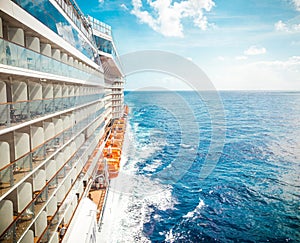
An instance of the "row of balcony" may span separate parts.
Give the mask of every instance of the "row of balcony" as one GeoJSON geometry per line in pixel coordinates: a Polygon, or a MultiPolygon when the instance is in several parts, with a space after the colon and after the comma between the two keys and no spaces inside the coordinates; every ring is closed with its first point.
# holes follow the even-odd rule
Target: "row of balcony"
{"type": "Polygon", "coordinates": [[[0,129],[2,129],[18,124],[22,122],[27,121],[50,114],[57,112],[62,111],[66,109],[71,108],[90,102],[94,101],[99,100],[99,95],[91,95],[93,96],[72,97],[52,99],[38,100],[27,101],[21,102],[14,102],[6,104],[0,104],[0,129]]]}
{"type": "Polygon", "coordinates": [[[92,28],[103,33],[107,35],[112,36],[112,33],[111,26],[108,25],[90,16],[88,16],[88,19],[92,26],[92,28]]]}
{"type": "MultiPolygon", "coordinates": [[[[78,174],[78,178],[73,184],[73,186],[71,193],[68,194],[57,211],[49,222],[48,226],[41,237],[41,242],[54,242],[57,238],[57,233],[59,225],[63,223],[69,225],[72,219],[72,215],[70,218],[70,213],[75,211],[81,199],[85,196],[88,191],[83,192],[87,186],[87,181],[91,178],[87,172],[87,163],[81,163],[78,167],[82,172],[78,174]]],[[[81,161],[87,161],[93,157],[93,153],[94,149],[102,134],[98,131],[100,131],[100,127],[98,127],[93,134],[100,134],[96,136],[91,136],[85,143],[88,147],[78,160],[81,161]]],[[[89,166],[95,171],[97,171],[97,164],[99,167],[99,156],[95,156],[97,157],[97,163],[91,163],[94,164],[89,166]]],[[[97,154],[101,153],[100,149],[97,154]]]]}
{"type": "Polygon", "coordinates": [[[113,83],[112,88],[122,88],[122,90],[124,86],[123,82],[114,82],[114,85],[113,83]]]}
{"type": "Polygon", "coordinates": [[[121,90],[112,90],[111,92],[114,96],[114,94],[118,94],[122,95],[123,93],[123,91],[121,90]]]}
{"type": "MultiPolygon", "coordinates": [[[[0,149],[2,157],[0,159],[0,196],[8,191],[22,179],[22,178],[30,173],[46,159],[47,159],[75,134],[81,129],[89,124],[93,120],[101,116],[104,110],[103,107],[96,104],[86,109],[82,109],[70,114],[62,115],[43,122],[26,127],[1,136],[0,149]]],[[[91,135],[93,128],[87,130],[87,135],[91,135]]]]}
{"type": "MultiPolygon", "coordinates": [[[[74,67],[65,63],[50,57],[31,50],[25,48],[21,46],[0,38],[0,64],[8,65],[32,70],[37,71],[58,75],[81,80],[87,82],[98,83],[101,79],[103,83],[103,75],[98,72],[93,70],[89,68],[89,73],[82,70],[78,69],[79,68],[83,69],[83,64],[77,62],[78,68],[74,67]]],[[[75,63],[73,60],[67,60],[67,56],[61,59],[66,61],[64,62],[75,63]]],[[[58,53],[60,59],[60,54],[58,53]]],[[[51,46],[50,49],[51,54],[51,46]]]]}
{"type": "Polygon", "coordinates": [[[112,104],[113,107],[120,106],[124,103],[120,101],[113,101],[112,104]]]}
{"type": "Polygon", "coordinates": [[[103,96],[102,89],[97,87],[90,87],[67,85],[53,84],[49,83],[25,82],[15,81],[7,82],[0,81],[0,130],[10,126],[39,117],[61,111],[95,101],[100,100],[103,96]],[[12,101],[8,103],[8,97],[12,101]],[[79,95],[81,94],[87,94],[85,95],[79,95]]]}
{"type": "Polygon", "coordinates": [[[85,19],[83,14],[81,13],[79,9],[75,9],[74,7],[78,7],[74,4],[75,5],[65,4],[67,3],[63,0],[55,0],[68,16],[75,24],[86,37],[90,40],[91,38],[91,31],[89,28],[88,23],[85,19]]]}
{"type": "Polygon", "coordinates": [[[2,235],[1,240],[13,240],[10,242],[15,242],[26,237],[30,230],[32,224],[35,222],[35,231],[34,236],[37,238],[44,236],[42,242],[48,242],[52,235],[57,233],[57,227],[63,219],[67,223],[72,215],[74,207],[70,207],[70,205],[76,205],[79,195],[73,194],[71,200],[67,200],[72,187],[76,186],[76,193],[81,194],[83,191],[83,183],[78,181],[83,178],[82,172],[89,155],[91,154],[99,137],[93,134],[100,134],[99,131],[103,128],[103,124],[98,123],[98,127],[85,142],[85,136],[82,130],[73,140],[56,155],[54,160],[50,160],[45,164],[45,168],[37,171],[34,175],[43,183],[41,190],[35,191],[27,179],[22,185],[22,187],[18,192],[17,196],[19,200],[23,200],[23,204],[26,205],[20,213],[16,215],[13,223],[6,232],[2,235]],[[34,196],[28,199],[29,203],[24,201],[24,196],[25,192],[32,192],[34,196]],[[48,175],[52,172],[52,177],[48,175]],[[49,176],[46,178],[45,174],[49,176]]]}
{"type": "Polygon", "coordinates": [[[115,107],[113,105],[112,110],[113,114],[115,112],[123,112],[124,110],[123,104],[121,104],[115,107]]]}
{"type": "MultiPolygon", "coordinates": [[[[23,162],[26,156],[27,164],[22,168],[23,172],[17,171],[13,172],[13,175],[22,175],[18,178],[23,178],[27,175],[26,182],[17,187],[17,197],[11,194],[15,193],[8,194],[5,198],[14,201],[16,197],[18,201],[14,203],[14,209],[15,227],[11,227],[9,232],[5,234],[4,238],[8,238],[13,235],[15,239],[19,239],[27,229],[24,225],[29,225],[35,215],[39,215],[35,212],[54,194],[53,189],[59,186],[69,170],[74,167],[74,163],[81,161],[83,167],[86,161],[86,157],[82,158],[82,154],[86,153],[86,155],[91,154],[91,150],[87,151],[86,147],[93,145],[90,140],[86,141],[86,146],[81,146],[85,140],[85,137],[95,138],[94,134],[98,134],[96,130],[98,131],[104,127],[103,117],[95,116],[90,116],[78,123],[73,127],[67,129],[42,145],[37,149],[28,154],[22,158],[23,162]],[[39,167],[35,173],[30,175],[31,168],[36,168],[39,167]],[[23,195],[22,190],[26,190],[26,197],[23,195]],[[87,124],[93,124],[93,125],[86,128],[87,124]],[[29,180],[33,183],[26,184],[29,180]],[[92,119],[95,123],[90,123],[92,119]],[[69,160],[71,156],[74,160],[69,160]],[[29,197],[29,199],[27,195],[33,195],[29,197]],[[33,200],[30,204],[27,203],[33,200]],[[77,156],[72,157],[73,154],[77,156]],[[24,171],[26,167],[27,172],[24,171]],[[10,231],[15,232],[13,234],[10,231]],[[72,136],[77,133],[77,135],[72,136]],[[59,168],[64,168],[60,170],[59,168]]],[[[55,202],[60,203],[65,194],[61,191],[56,194],[55,202]]],[[[15,181],[13,179],[13,183],[17,183],[21,180],[15,181]]],[[[47,206],[47,210],[49,211],[49,206],[47,206]]],[[[2,174],[6,169],[1,171],[2,174]]],[[[20,162],[19,160],[13,164],[20,162]]],[[[68,182],[71,183],[72,179],[68,182]]]]}

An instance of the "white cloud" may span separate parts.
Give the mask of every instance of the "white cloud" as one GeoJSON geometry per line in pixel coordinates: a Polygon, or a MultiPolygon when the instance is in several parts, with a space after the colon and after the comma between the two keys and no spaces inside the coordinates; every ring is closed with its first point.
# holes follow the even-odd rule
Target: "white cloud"
{"type": "Polygon", "coordinates": [[[251,46],[246,50],[245,49],[244,54],[248,56],[253,55],[259,55],[264,54],[266,53],[266,49],[263,47],[251,46]]]}
{"type": "Polygon", "coordinates": [[[220,69],[218,71],[214,70],[210,76],[215,85],[219,89],[258,90],[300,90],[300,56],[293,56],[283,60],[263,61],[248,63],[241,62],[236,65],[220,66],[220,69]]]}
{"type": "Polygon", "coordinates": [[[225,59],[225,57],[223,56],[219,56],[216,58],[220,61],[224,61],[225,59]]]}
{"type": "Polygon", "coordinates": [[[195,26],[203,30],[206,30],[208,26],[208,22],[207,17],[202,13],[205,11],[209,12],[215,4],[212,0],[187,0],[179,2],[172,2],[172,0],[155,0],[157,1],[148,0],[146,5],[144,5],[141,0],[132,0],[133,9],[132,9],[131,13],[137,17],[141,22],[147,24],[154,30],[166,36],[183,37],[183,31],[182,18],[192,18],[195,26]],[[149,10],[141,10],[146,8],[149,10]]]}
{"type": "Polygon", "coordinates": [[[293,56],[288,59],[284,61],[278,61],[280,60],[274,61],[267,61],[257,62],[256,65],[262,65],[268,67],[273,67],[277,69],[285,70],[289,71],[300,72],[300,56],[293,56]]]}
{"type": "Polygon", "coordinates": [[[125,10],[128,10],[128,6],[127,8],[126,4],[122,3],[121,5],[120,3],[120,7],[125,10]]]}
{"type": "MultiPolygon", "coordinates": [[[[299,16],[293,19],[288,20],[287,22],[282,22],[284,21],[280,20],[274,24],[275,30],[277,31],[289,33],[295,33],[300,32],[300,29],[299,16]]],[[[294,6],[297,11],[300,11],[300,0],[291,0],[294,6]]]]}
{"type": "Polygon", "coordinates": [[[143,23],[147,23],[151,28],[157,31],[157,21],[146,11],[141,11],[142,5],[142,4],[141,0],[132,0],[132,3],[134,7],[132,11],[130,12],[133,14],[143,23]]]}
{"type": "Polygon", "coordinates": [[[287,27],[285,23],[281,20],[275,23],[275,30],[280,31],[286,31],[287,29],[287,27]]]}
{"type": "Polygon", "coordinates": [[[104,3],[104,0],[98,0],[99,4],[100,4],[104,3]]]}
{"type": "Polygon", "coordinates": [[[300,0],[293,0],[294,5],[297,11],[300,11],[300,0]]]}
{"type": "Polygon", "coordinates": [[[236,56],[235,59],[238,60],[245,60],[249,58],[246,56],[236,56]]]}
{"type": "Polygon", "coordinates": [[[288,32],[291,33],[300,32],[300,24],[289,24],[285,23],[281,20],[277,22],[276,22],[274,26],[275,26],[275,30],[280,31],[288,32]]]}

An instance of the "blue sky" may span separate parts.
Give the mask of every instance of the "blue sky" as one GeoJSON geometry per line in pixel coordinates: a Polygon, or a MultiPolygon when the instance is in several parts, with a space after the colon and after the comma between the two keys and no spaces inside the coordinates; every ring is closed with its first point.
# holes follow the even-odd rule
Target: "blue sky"
{"type": "MultiPolygon", "coordinates": [[[[150,0],[146,1],[136,0],[129,1],[89,0],[77,0],[78,4],[84,13],[92,16],[112,26],[115,41],[120,55],[140,50],[161,50],[175,53],[194,62],[206,73],[216,88],[220,90],[300,90],[300,0],[196,0],[173,1],[169,0],[150,0]]],[[[136,89],[149,86],[162,86],[169,89],[187,89],[187,86],[175,78],[164,74],[147,72],[128,76],[126,85],[127,89],[136,89]]]]}

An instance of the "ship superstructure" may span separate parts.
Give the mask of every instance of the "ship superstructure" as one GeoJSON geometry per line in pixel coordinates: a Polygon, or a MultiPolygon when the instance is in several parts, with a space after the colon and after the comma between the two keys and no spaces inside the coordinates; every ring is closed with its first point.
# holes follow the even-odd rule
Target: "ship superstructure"
{"type": "Polygon", "coordinates": [[[87,222],[81,230],[84,234],[83,239],[96,243],[97,218],[96,205],[88,198],[90,189],[98,177],[108,179],[104,170],[103,175],[99,175],[99,168],[105,168],[102,151],[110,132],[109,127],[113,120],[123,116],[123,87],[124,81],[111,31],[111,27],[91,17],[85,17],[74,0],[27,0],[1,0],[0,5],[0,242],[54,242],[67,241],[77,229],[76,220],[87,222]]]}

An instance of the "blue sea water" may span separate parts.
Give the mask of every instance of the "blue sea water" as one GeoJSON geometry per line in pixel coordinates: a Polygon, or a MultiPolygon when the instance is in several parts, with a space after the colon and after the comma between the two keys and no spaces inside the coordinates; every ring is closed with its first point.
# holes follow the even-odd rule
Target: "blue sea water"
{"type": "Polygon", "coordinates": [[[129,131],[131,138],[126,161],[123,167],[124,172],[129,171],[133,178],[138,178],[141,188],[150,181],[155,181],[156,186],[142,188],[147,191],[140,197],[137,192],[130,194],[130,198],[125,207],[126,209],[118,229],[129,234],[134,242],[296,242],[300,242],[300,92],[219,92],[220,100],[224,107],[225,129],[224,147],[219,152],[219,161],[206,179],[198,178],[212,142],[212,121],[209,109],[196,92],[148,92],[125,92],[125,102],[130,106],[129,131]],[[175,169],[183,171],[171,180],[161,175],[164,170],[173,166],[174,160],[179,157],[183,166],[175,169]],[[199,130],[195,132],[195,126],[191,123],[192,119],[187,109],[192,112],[199,130]],[[189,142],[183,142],[183,133],[188,133],[189,142]],[[187,161],[188,155],[195,153],[194,161],[187,161]],[[184,118],[186,127],[179,123],[184,118]],[[125,223],[131,219],[135,224],[125,223]],[[184,106],[182,100],[186,102],[184,106]]]}

